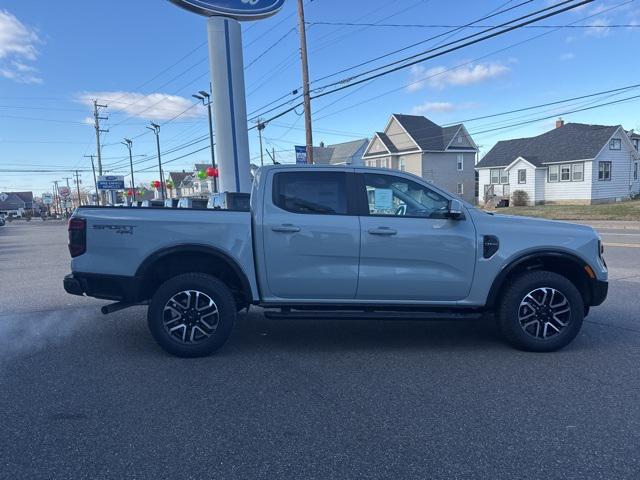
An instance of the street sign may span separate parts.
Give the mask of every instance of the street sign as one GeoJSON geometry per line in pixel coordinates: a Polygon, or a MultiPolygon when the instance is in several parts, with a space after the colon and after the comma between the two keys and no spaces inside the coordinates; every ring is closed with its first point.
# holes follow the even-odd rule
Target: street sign
{"type": "Polygon", "coordinates": [[[64,186],[60,187],[59,186],[58,192],[59,190],[59,195],[63,198],[68,198],[71,194],[71,192],[69,188],[64,186]]]}
{"type": "Polygon", "coordinates": [[[125,190],[125,185],[124,176],[99,176],[97,182],[97,186],[98,190],[108,191],[119,190],[125,190]]]}
{"type": "Polygon", "coordinates": [[[5,201],[8,199],[8,195],[5,193],[0,193],[0,201],[4,202],[5,201]]]}
{"type": "Polygon", "coordinates": [[[169,0],[173,3],[183,8],[201,15],[208,16],[220,15],[230,17],[240,21],[245,20],[255,20],[268,17],[278,12],[282,7],[285,0],[169,0]]]}
{"type": "Polygon", "coordinates": [[[307,156],[307,151],[305,146],[295,146],[296,165],[297,164],[306,164],[308,163],[307,156]]]}
{"type": "Polygon", "coordinates": [[[53,203],[53,199],[52,194],[48,193],[44,193],[42,196],[42,201],[44,205],[50,205],[53,203]]]}

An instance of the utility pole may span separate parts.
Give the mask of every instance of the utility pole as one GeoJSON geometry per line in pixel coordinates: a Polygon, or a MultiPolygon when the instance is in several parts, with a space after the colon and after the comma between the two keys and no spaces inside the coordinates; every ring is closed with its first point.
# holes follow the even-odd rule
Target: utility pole
{"type": "Polygon", "coordinates": [[[99,205],[100,204],[98,192],[95,167],[94,159],[94,155],[85,155],[86,158],[90,158],[91,160],[93,174],[94,184],[96,195],[96,201],[99,205]]]}
{"type": "MultiPolygon", "coordinates": [[[[69,199],[71,196],[71,191],[69,181],[72,178],[70,177],[64,177],[62,178],[66,181],[67,191],[68,193],[69,191],[69,199]]],[[[67,199],[65,199],[65,212],[67,215],[69,214],[67,206],[67,199]]]]}
{"type": "Polygon", "coordinates": [[[136,197],[135,186],[134,175],[132,155],[132,140],[125,138],[123,144],[128,147],[130,162],[131,183],[132,195],[132,201],[136,203],[136,197]]]}
{"type": "Polygon", "coordinates": [[[259,136],[260,155],[261,167],[265,166],[264,165],[263,145],[262,132],[265,128],[266,127],[265,122],[264,124],[260,118],[259,118],[257,122],[257,128],[259,136]]]}
{"type": "Polygon", "coordinates": [[[311,105],[310,88],[308,64],[307,50],[306,31],[303,0],[298,0],[298,16],[299,22],[300,48],[302,68],[304,108],[306,139],[307,163],[314,164],[313,153],[313,143],[312,124],[311,105]]]}
{"type": "MultiPolygon", "coordinates": [[[[210,136],[211,164],[212,163],[212,168],[216,168],[215,153],[214,145],[215,146],[213,129],[212,110],[212,102],[210,98],[210,94],[207,92],[202,90],[197,94],[191,95],[195,98],[202,101],[203,105],[207,107],[208,111],[209,132],[210,136]]],[[[217,177],[213,177],[214,185],[214,193],[218,193],[218,181],[217,177]]]]}
{"type": "Polygon", "coordinates": [[[165,200],[165,195],[163,174],[162,167],[160,145],[159,137],[160,129],[160,125],[151,122],[151,126],[146,128],[153,131],[156,137],[157,151],[158,161],[160,180],[160,184],[161,196],[162,200],[165,200]]]}
{"type": "MultiPolygon", "coordinates": [[[[101,154],[100,133],[106,133],[110,131],[108,129],[104,130],[100,128],[100,120],[108,120],[108,117],[101,117],[99,113],[99,108],[107,108],[107,105],[98,104],[98,100],[94,100],[94,126],[96,133],[97,154],[98,162],[98,172],[99,176],[103,175],[102,163],[101,154]]],[[[96,193],[99,197],[100,196],[97,191],[96,193]]]]}
{"type": "Polygon", "coordinates": [[[75,172],[75,180],[77,189],[78,203],[78,207],[82,206],[81,205],[81,198],[79,173],[77,169],[75,172]]]}
{"type": "Polygon", "coordinates": [[[53,181],[54,187],[54,205],[56,213],[56,214],[60,213],[61,215],[61,210],[60,199],[58,189],[58,181],[53,181]]]}

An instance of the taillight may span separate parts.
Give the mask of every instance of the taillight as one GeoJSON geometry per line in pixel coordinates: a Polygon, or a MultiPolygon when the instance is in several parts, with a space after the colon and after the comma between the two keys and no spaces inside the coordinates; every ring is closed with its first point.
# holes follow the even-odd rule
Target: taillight
{"type": "Polygon", "coordinates": [[[72,258],[80,256],[86,252],[86,220],[81,218],[71,218],[68,223],[69,243],[69,250],[72,258]]]}

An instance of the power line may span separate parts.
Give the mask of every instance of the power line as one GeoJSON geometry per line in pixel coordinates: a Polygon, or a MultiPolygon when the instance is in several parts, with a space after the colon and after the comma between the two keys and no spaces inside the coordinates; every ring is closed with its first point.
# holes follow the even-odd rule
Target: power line
{"type": "MultiPolygon", "coordinates": [[[[305,23],[308,25],[353,26],[381,27],[398,28],[496,28],[496,25],[460,25],[438,24],[388,24],[337,22],[327,22],[316,21],[305,23]]],[[[587,29],[622,28],[640,28],[639,24],[613,24],[609,25],[576,25],[572,26],[560,25],[530,25],[523,28],[535,29],[562,28],[587,29]]]]}

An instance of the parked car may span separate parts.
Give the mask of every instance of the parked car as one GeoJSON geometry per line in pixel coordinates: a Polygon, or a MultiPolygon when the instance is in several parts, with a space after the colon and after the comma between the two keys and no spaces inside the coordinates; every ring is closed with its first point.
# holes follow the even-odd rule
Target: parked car
{"type": "Polygon", "coordinates": [[[175,198],[165,199],[164,206],[166,208],[176,208],[178,207],[179,199],[175,198]]]}
{"type": "Polygon", "coordinates": [[[6,222],[5,221],[4,217],[2,216],[0,216],[0,226],[4,226],[6,222]]]}
{"type": "Polygon", "coordinates": [[[146,200],[142,202],[141,207],[146,208],[164,208],[164,201],[158,200],[146,200]]]}
{"type": "Polygon", "coordinates": [[[179,200],[177,208],[184,209],[206,209],[208,201],[207,199],[197,198],[184,197],[179,200]]]}
{"type": "Polygon", "coordinates": [[[211,354],[224,344],[232,329],[238,311],[255,304],[265,308],[269,318],[432,318],[443,319],[478,318],[488,312],[494,313],[500,330],[510,344],[524,350],[543,352],[560,349],[575,339],[590,308],[602,304],[608,292],[608,273],[599,236],[591,227],[554,221],[494,215],[477,209],[418,177],[407,173],[368,168],[272,166],[261,169],[253,186],[250,212],[215,210],[200,211],[132,210],[125,216],[110,210],[79,207],[68,225],[72,272],[63,282],[68,293],[118,301],[102,309],[106,313],[148,302],[148,324],[154,338],[168,353],[188,357],[211,354]]]}

